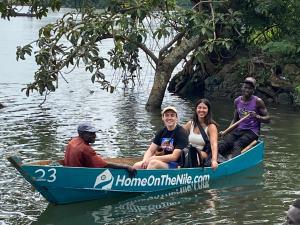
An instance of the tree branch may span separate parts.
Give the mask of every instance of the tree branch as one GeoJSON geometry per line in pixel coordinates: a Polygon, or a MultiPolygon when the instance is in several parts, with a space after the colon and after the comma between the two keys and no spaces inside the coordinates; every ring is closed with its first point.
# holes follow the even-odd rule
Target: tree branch
{"type": "Polygon", "coordinates": [[[50,92],[48,89],[45,94],[44,99],[39,105],[40,108],[46,101],[47,97],[50,93],[50,92]]]}
{"type": "Polygon", "coordinates": [[[273,27],[277,27],[277,24],[275,24],[273,25],[269,27],[268,27],[254,37],[248,42],[252,43],[261,36],[266,34],[264,33],[268,31],[270,31],[268,30],[275,28],[273,27]]]}
{"type": "Polygon", "coordinates": [[[153,60],[156,65],[158,64],[158,59],[152,51],[148,48],[147,47],[147,46],[141,43],[136,43],[138,47],[144,51],[146,55],[147,55],[153,60]]]}
{"type": "Polygon", "coordinates": [[[215,25],[215,15],[212,3],[212,1],[209,1],[210,8],[211,10],[212,18],[213,28],[214,40],[216,40],[216,36],[215,25]]]}
{"type": "Polygon", "coordinates": [[[176,65],[183,59],[192,51],[198,47],[196,46],[199,46],[203,40],[202,39],[199,35],[198,35],[188,39],[183,38],[180,44],[173,49],[164,60],[165,64],[171,67],[171,68],[175,68],[176,65]]]}
{"type": "Polygon", "coordinates": [[[174,38],[166,45],[159,51],[159,57],[161,57],[166,50],[170,47],[176,42],[181,39],[183,38],[181,37],[183,37],[185,33],[179,33],[177,34],[176,34],[174,38]]]}
{"type": "Polygon", "coordinates": [[[222,0],[218,1],[214,1],[209,0],[205,1],[200,1],[196,4],[193,6],[193,9],[200,5],[200,4],[205,3],[216,3],[227,2],[227,0],[223,0],[222,2],[222,0]]]}

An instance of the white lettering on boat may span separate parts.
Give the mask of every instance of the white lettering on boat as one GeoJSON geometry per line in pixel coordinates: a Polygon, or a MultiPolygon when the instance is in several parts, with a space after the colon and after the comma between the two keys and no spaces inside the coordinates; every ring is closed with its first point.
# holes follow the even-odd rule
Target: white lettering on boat
{"type": "Polygon", "coordinates": [[[36,181],[46,181],[51,183],[52,182],[56,181],[56,169],[54,168],[50,168],[52,169],[48,169],[47,172],[43,169],[38,169],[35,171],[35,175],[36,173],[38,177],[35,178],[36,181]]]}
{"type": "Polygon", "coordinates": [[[155,177],[154,175],[151,175],[147,178],[129,178],[124,175],[123,176],[119,175],[118,175],[116,179],[115,186],[123,186],[127,187],[138,186],[171,186],[184,185],[200,183],[204,183],[205,181],[207,184],[211,176],[207,175],[197,175],[193,177],[188,175],[189,174],[183,174],[175,176],[171,176],[167,174],[164,174],[159,177],[155,177]]]}

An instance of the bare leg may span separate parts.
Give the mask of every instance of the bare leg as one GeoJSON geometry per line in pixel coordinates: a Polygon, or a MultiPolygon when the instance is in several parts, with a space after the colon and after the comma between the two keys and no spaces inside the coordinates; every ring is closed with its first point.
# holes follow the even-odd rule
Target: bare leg
{"type": "Polygon", "coordinates": [[[199,151],[197,152],[200,152],[201,156],[202,159],[206,159],[208,156],[206,152],[202,151],[197,150],[199,151]]]}
{"type": "Polygon", "coordinates": [[[142,167],[142,161],[138,161],[140,162],[136,162],[133,166],[133,168],[138,169],[146,169],[142,167]]]}
{"type": "Polygon", "coordinates": [[[167,169],[169,168],[168,164],[159,160],[154,160],[156,159],[152,160],[151,160],[148,165],[147,169],[167,169]]]}

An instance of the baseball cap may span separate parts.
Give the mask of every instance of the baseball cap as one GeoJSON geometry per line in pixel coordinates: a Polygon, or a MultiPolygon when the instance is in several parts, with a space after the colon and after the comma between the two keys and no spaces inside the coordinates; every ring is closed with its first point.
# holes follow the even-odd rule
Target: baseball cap
{"type": "Polygon", "coordinates": [[[93,133],[98,131],[100,129],[97,129],[89,123],[82,123],[78,125],[77,130],[79,132],[89,132],[93,133]]]}
{"type": "Polygon", "coordinates": [[[175,112],[177,115],[177,111],[175,107],[171,106],[168,106],[164,108],[161,113],[163,115],[166,111],[171,110],[175,112]]]}
{"type": "Polygon", "coordinates": [[[244,81],[242,82],[245,83],[252,85],[254,89],[256,86],[256,82],[255,78],[251,77],[246,77],[244,81]]]}

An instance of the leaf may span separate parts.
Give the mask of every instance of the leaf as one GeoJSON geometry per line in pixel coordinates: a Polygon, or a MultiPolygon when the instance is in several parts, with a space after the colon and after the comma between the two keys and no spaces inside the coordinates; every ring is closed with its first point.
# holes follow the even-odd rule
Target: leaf
{"type": "Polygon", "coordinates": [[[105,66],[104,60],[103,59],[99,59],[98,62],[98,63],[100,67],[100,68],[104,68],[105,66]]]}
{"type": "Polygon", "coordinates": [[[48,82],[46,86],[48,90],[54,92],[55,91],[55,87],[52,82],[48,82]]]}
{"type": "Polygon", "coordinates": [[[137,12],[137,16],[140,17],[141,17],[141,15],[142,13],[140,9],[138,9],[137,12]]]}
{"type": "Polygon", "coordinates": [[[230,43],[229,42],[225,42],[225,46],[228,51],[230,48],[230,43]]]}
{"type": "Polygon", "coordinates": [[[50,25],[48,25],[42,28],[42,33],[46,38],[50,38],[51,34],[51,32],[52,26],[50,25]]]}
{"type": "Polygon", "coordinates": [[[92,83],[94,83],[95,82],[96,74],[93,74],[91,78],[92,83]]]}
{"type": "Polygon", "coordinates": [[[142,43],[143,39],[142,35],[137,35],[137,41],[138,43],[142,43]]]}
{"type": "Polygon", "coordinates": [[[110,93],[113,93],[115,89],[115,87],[114,86],[110,86],[110,93]]]}
{"type": "Polygon", "coordinates": [[[28,87],[26,90],[26,96],[29,97],[29,93],[30,89],[28,87]]]}
{"type": "Polygon", "coordinates": [[[88,66],[84,69],[87,71],[88,69],[90,73],[92,73],[94,68],[93,65],[89,65],[91,66],[88,66]]]}
{"type": "Polygon", "coordinates": [[[69,60],[70,64],[73,65],[74,65],[74,61],[72,60],[75,58],[71,57],[69,60]]]}
{"type": "Polygon", "coordinates": [[[88,64],[89,61],[87,56],[86,55],[82,57],[82,60],[84,64],[88,64]]]}

